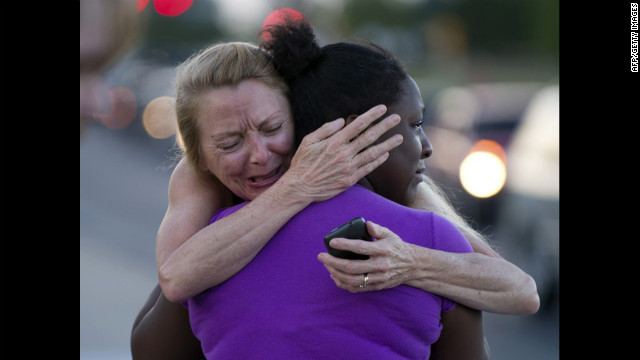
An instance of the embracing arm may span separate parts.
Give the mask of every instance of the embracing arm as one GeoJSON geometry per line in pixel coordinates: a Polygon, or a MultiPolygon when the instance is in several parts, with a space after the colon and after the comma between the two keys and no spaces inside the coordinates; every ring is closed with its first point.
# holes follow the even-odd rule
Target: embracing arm
{"type": "MultiPolygon", "coordinates": [[[[212,208],[211,196],[202,196],[216,191],[228,193],[228,189],[184,186],[199,180],[194,172],[174,172],[170,186],[170,205],[157,237],[157,262],[159,266],[159,283],[166,298],[173,302],[181,302],[211,287],[221,283],[242,269],[260,250],[284,223],[307,204],[292,197],[281,194],[278,186],[274,185],[255,200],[235,213],[212,224],[208,225],[212,214],[223,205],[212,208]]],[[[191,166],[185,163],[185,167],[191,166]]]]}
{"type": "MultiPolygon", "coordinates": [[[[319,254],[319,260],[325,264],[336,284],[340,287],[353,292],[379,290],[405,284],[446,297],[466,306],[483,311],[501,314],[533,314],[539,309],[539,299],[534,279],[514,265],[501,257],[476,233],[468,227],[461,226],[452,215],[433,210],[442,207],[435,201],[443,201],[433,193],[422,194],[422,199],[426,202],[414,204],[417,208],[426,209],[441,214],[460,229],[476,253],[451,253],[417,246],[405,243],[391,231],[381,226],[368,225],[369,233],[378,240],[371,242],[336,239],[332,240],[331,246],[336,248],[372,256],[368,261],[352,261],[336,258],[326,253],[319,254]],[[364,272],[369,274],[369,281],[366,288],[360,288],[364,272]]],[[[429,191],[428,186],[421,186],[421,191],[429,191]]]]}
{"type": "Polygon", "coordinates": [[[193,182],[194,171],[182,173],[183,179],[174,173],[178,179],[170,184],[170,209],[164,219],[157,238],[157,257],[160,285],[164,294],[170,301],[180,302],[224,281],[245,267],[270,239],[287,221],[310,203],[327,199],[337,194],[354,184],[357,180],[377,167],[387,158],[389,150],[400,144],[401,137],[395,136],[378,145],[370,146],[379,136],[399,122],[398,115],[391,115],[358,136],[365,128],[387,111],[385,106],[377,106],[343,128],[344,120],[340,119],[326,124],[306,137],[293,158],[290,169],[272,186],[240,210],[210,225],[206,225],[213,212],[211,202],[217,191],[196,186],[188,187],[184,185],[193,182]],[[203,211],[208,221],[203,224],[203,211]],[[204,201],[202,193],[209,194],[204,201]]]}
{"type": "Polygon", "coordinates": [[[163,296],[158,284],[148,297],[147,301],[139,313],[134,323],[131,336],[131,351],[133,360],[179,360],[200,360],[204,358],[200,343],[191,330],[187,310],[182,305],[170,302],[163,296]]]}
{"type": "Polygon", "coordinates": [[[487,360],[491,357],[488,345],[484,337],[482,314],[479,310],[475,310],[458,304],[452,310],[442,314],[442,329],[439,339],[432,345],[430,359],[435,360],[487,360]]]}
{"type": "Polygon", "coordinates": [[[499,314],[532,314],[538,310],[539,304],[535,283],[533,279],[513,264],[503,259],[492,257],[477,253],[452,253],[424,248],[417,248],[413,255],[416,264],[424,264],[413,272],[412,279],[405,284],[444,296],[472,308],[499,314]],[[530,296],[532,288],[534,294],[530,296]]]}
{"type": "Polygon", "coordinates": [[[482,236],[470,227],[466,222],[453,208],[444,195],[430,177],[424,177],[424,182],[420,185],[417,197],[412,205],[414,208],[432,211],[445,217],[461,231],[475,252],[457,254],[428,249],[419,262],[430,265],[430,269],[417,274],[417,280],[412,282],[412,286],[436,292],[448,286],[452,286],[451,292],[457,287],[463,291],[449,298],[460,303],[473,308],[494,313],[507,314],[533,314],[539,309],[539,297],[534,279],[512,263],[503,258],[489,246],[482,236]]]}

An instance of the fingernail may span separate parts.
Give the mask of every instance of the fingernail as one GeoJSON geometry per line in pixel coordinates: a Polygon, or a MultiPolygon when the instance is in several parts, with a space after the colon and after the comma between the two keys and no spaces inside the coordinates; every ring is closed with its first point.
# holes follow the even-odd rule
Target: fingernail
{"type": "Polygon", "coordinates": [[[379,105],[378,107],[377,105],[376,111],[381,114],[385,113],[387,109],[385,105],[379,105]]]}

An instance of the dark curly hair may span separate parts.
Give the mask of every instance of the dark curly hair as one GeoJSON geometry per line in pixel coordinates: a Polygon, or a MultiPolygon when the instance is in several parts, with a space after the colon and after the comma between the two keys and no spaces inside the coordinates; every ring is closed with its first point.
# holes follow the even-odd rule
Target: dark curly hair
{"type": "Polygon", "coordinates": [[[358,43],[341,42],[320,47],[308,21],[301,21],[269,26],[263,30],[270,33],[269,41],[264,42],[260,45],[270,53],[277,71],[289,85],[291,93],[291,103],[295,125],[296,146],[300,144],[305,135],[317,129],[325,123],[340,118],[345,118],[353,114],[361,114],[373,107],[380,104],[390,105],[395,103],[401,95],[400,84],[408,76],[400,61],[389,52],[373,43],[365,41],[358,43]]]}

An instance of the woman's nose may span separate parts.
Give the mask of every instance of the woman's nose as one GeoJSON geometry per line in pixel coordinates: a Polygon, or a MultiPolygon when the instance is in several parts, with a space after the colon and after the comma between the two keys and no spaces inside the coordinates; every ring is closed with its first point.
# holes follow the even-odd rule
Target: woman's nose
{"type": "Polygon", "coordinates": [[[421,159],[429,158],[432,154],[433,150],[432,146],[430,142],[424,133],[423,133],[421,137],[421,142],[422,148],[421,159]]]}
{"type": "Polygon", "coordinates": [[[259,136],[251,135],[249,136],[250,140],[249,141],[251,145],[250,156],[250,162],[253,164],[264,164],[267,162],[269,155],[269,150],[267,149],[266,142],[259,136]]]}

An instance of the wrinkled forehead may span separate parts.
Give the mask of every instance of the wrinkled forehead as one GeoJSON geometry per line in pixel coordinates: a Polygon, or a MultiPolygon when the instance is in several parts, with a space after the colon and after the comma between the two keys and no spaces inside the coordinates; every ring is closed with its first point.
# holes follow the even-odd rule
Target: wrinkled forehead
{"type": "Polygon", "coordinates": [[[258,124],[274,117],[280,117],[289,122],[293,122],[289,102],[279,89],[273,88],[258,80],[244,80],[236,86],[225,86],[212,89],[206,92],[201,96],[198,117],[199,122],[220,122],[229,127],[234,122],[247,122],[258,124]]]}

